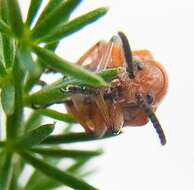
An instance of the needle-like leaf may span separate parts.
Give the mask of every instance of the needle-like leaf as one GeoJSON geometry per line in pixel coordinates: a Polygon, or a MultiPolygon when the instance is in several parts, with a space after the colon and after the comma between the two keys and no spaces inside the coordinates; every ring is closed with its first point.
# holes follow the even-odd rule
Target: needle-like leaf
{"type": "Polygon", "coordinates": [[[1,102],[4,112],[8,115],[9,115],[13,114],[14,110],[15,102],[15,86],[14,88],[13,83],[12,85],[11,83],[6,85],[2,88],[1,93],[1,102]]]}
{"type": "Polygon", "coordinates": [[[66,171],[69,173],[75,174],[76,175],[80,173],[81,173],[82,169],[86,164],[89,160],[91,158],[84,158],[77,160],[77,161],[68,167],[66,171]]]}
{"type": "Polygon", "coordinates": [[[113,79],[113,78],[117,76],[124,71],[124,68],[120,67],[116,67],[118,68],[114,68],[103,70],[104,71],[99,71],[97,74],[102,77],[105,81],[109,81],[113,79]]]}
{"type": "Polygon", "coordinates": [[[20,64],[22,69],[25,71],[27,71],[31,73],[33,73],[33,72],[35,69],[35,64],[33,63],[32,54],[31,56],[31,51],[28,47],[24,46],[21,45],[20,49],[18,50],[17,54],[19,61],[20,64]]]}
{"type": "Polygon", "coordinates": [[[67,96],[60,91],[60,89],[54,88],[54,89],[44,87],[42,90],[35,93],[29,96],[25,97],[24,102],[25,105],[29,107],[35,108],[39,106],[40,107],[44,107],[49,105],[52,104],[64,101],[67,96]]]}
{"type": "MultiPolygon", "coordinates": [[[[38,190],[36,189],[44,190],[53,189],[63,185],[61,183],[45,175],[45,174],[38,170],[34,170],[33,174],[32,174],[27,183],[23,189],[24,190],[38,190]]],[[[48,158],[48,157],[44,159],[44,161],[51,165],[57,166],[56,165],[60,162],[60,158],[48,158]]]]}
{"type": "Polygon", "coordinates": [[[1,18],[5,23],[9,25],[10,24],[9,19],[8,4],[7,0],[1,0],[0,3],[0,14],[1,18]]]}
{"type": "Polygon", "coordinates": [[[24,188],[21,190],[50,190],[58,187],[62,185],[61,183],[45,175],[39,171],[36,170],[30,178],[28,182],[24,188]]]}
{"type": "Polygon", "coordinates": [[[36,39],[44,35],[55,28],[58,25],[67,19],[69,15],[72,11],[81,1],[82,0],[66,0],[68,1],[64,1],[46,16],[45,17],[45,18],[36,24],[32,32],[32,38],[35,39],[36,39]]]}
{"type": "Polygon", "coordinates": [[[0,59],[0,77],[2,77],[6,75],[7,74],[3,63],[0,59]]]}
{"type": "MultiPolygon", "coordinates": [[[[6,68],[8,68],[12,66],[14,62],[15,58],[15,41],[12,36],[9,36],[11,32],[7,31],[9,33],[2,33],[2,49],[4,60],[4,61],[6,68]]],[[[3,21],[7,24],[9,25],[8,14],[8,12],[7,1],[0,1],[0,16],[3,21]]]]}
{"type": "Polygon", "coordinates": [[[89,12],[77,18],[76,18],[69,22],[64,24],[65,25],[60,25],[60,26],[55,28],[49,33],[44,33],[46,34],[37,40],[47,42],[57,41],[73,33],[78,31],[89,24],[93,23],[95,21],[101,17],[106,13],[108,9],[103,7],[104,8],[99,8],[89,12]]]}
{"type": "Polygon", "coordinates": [[[0,20],[0,31],[5,34],[7,35],[11,35],[11,31],[9,26],[1,19],[0,20]]]}
{"type": "Polygon", "coordinates": [[[31,25],[33,22],[35,18],[40,7],[43,0],[31,0],[30,3],[29,9],[28,11],[27,18],[25,23],[27,26],[31,26],[31,25]]]}
{"type": "Polygon", "coordinates": [[[83,158],[87,158],[95,156],[98,156],[102,154],[103,153],[101,149],[94,151],[84,150],[86,151],[82,150],[75,150],[61,149],[45,148],[32,148],[31,150],[34,152],[38,153],[42,155],[53,157],[65,157],[77,159],[83,158]]]}
{"type": "MultiPolygon", "coordinates": [[[[32,175],[23,190],[35,190],[39,189],[44,190],[53,189],[58,187],[61,186],[61,183],[53,179],[46,176],[39,171],[36,170],[32,175]]],[[[81,172],[83,168],[86,164],[90,158],[85,158],[83,159],[75,160],[75,162],[67,168],[66,172],[71,173],[69,174],[75,175],[79,177],[79,174],[83,172],[81,172]]],[[[55,164],[56,166],[56,163],[55,164]]]]}
{"type": "Polygon", "coordinates": [[[95,135],[84,133],[67,133],[69,134],[59,135],[53,135],[49,137],[42,142],[42,144],[59,144],[68,143],[81,142],[85,142],[90,141],[103,139],[118,136],[114,134],[107,134],[105,135],[101,138],[100,138],[95,135]]]}
{"type": "Polygon", "coordinates": [[[9,68],[13,66],[15,58],[15,40],[3,34],[2,35],[3,51],[5,64],[7,69],[8,68],[9,68]]]}
{"type": "Polygon", "coordinates": [[[61,113],[57,111],[50,109],[37,109],[37,112],[45,116],[52,117],[50,118],[56,119],[61,121],[70,123],[74,123],[76,122],[72,115],[66,113],[65,115],[65,113],[61,113]]]}
{"type": "Polygon", "coordinates": [[[6,35],[10,35],[11,33],[10,27],[9,27],[8,12],[7,1],[5,0],[1,0],[0,3],[0,31],[4,33],[6,35]]]}
{"type": "MultiPolygon", "coordinates": [[[[46,65],[46,63],[39,58],[38,58],[35,63],[36,63],[37,67],[39,66],[39,70],[36,71],[34,75],[28,75],[24,89],[25,92],[29,92],[35,83],[36,84],[38,82],[44,69],[43,70],[43,65],[46,65]]],[[[55,43],[50,43],[45,45],[44,48],[48,49],[52,51],[56,51],[55,50],[57,47],[59,42],[53,42],[55,43]]],[[[48,1],[51,2],[56,2],[54,1],[48,1]]]]}
{"type": "Polygon", "coordinates": [[[36,54],[51,67],[68,76],[78,79],[84,83],[89,85],[96,86],[105,86],[106,84],[104,80],[100,77],[91,72],[84,69],[80,66],[77,65],[73,63],[71,63],[63,59],[56,55],[51,51],[47,50],[37,46],[33,46],[33,48],[36,54]]]}
{"type": "Polygon", "coordinates": [[[48,85],[42,88],[40,91],[36,92],[29,96],[26,96],[24,99],[24,103],[25,105],[33,108],[33,107],[38,105],[39,107],[43,106],[43,107],[53,103],[64,101],[67,96],[68,95],[66,95],[60,91],[60,87],[61,88],[70,84],[71,84],[71,80],[69,83],[69,79],[67,82],[66,79],[63,83],[63,80],[60,80],[55,82],[50,85],[48,85]]]}
{"type": "Polygon", "coordinates": [[[4,147],[5,143],[4,141],[0,141],[0,147],[4,147]]]}
{"type": "Polygon", "coordinates": [[[68,186],[74,189],[81,190],[81,189],[86,190],[97,190],[96,188],[83,181],[78,178],[74,177],[73,176],[58,169],[46,163],[30,154],[26,152],[19,152],[20,155],[28,162],[33,166],[39,170],[46,175],[62,183],[63,184],[68,186]]]}
{"type": "Polygon", "coordinates": [[[52,12],[55,11],[57,7],[61,6],[62,3],[64,3],[64,0],[50,0],[46,5],[38,18],[37,22],[36,23],[37,27],[40,23],[41,22],[52,12]]]}
{"type": "Polygon", "coordinates": [[[12,139],[16,136],[18,135],[18,129],[21,127],[23,114],[23,92],[22,88],[24,76],[25,76],[23,72],[20,68],[17,59],[16,59],[13,66],[12,77],[15,79],[13,80],[12,81],[15,88],[15,98],[14,113],[8,117],[7,116],[6,125],[6,131],[7,137],[12,139]]]}
{"type": "Polygon", "coordinates": [[[17,0],[6,0],[8,5],[8,9],[9,19],[11,25],[12,31],[16,36],[20,38],[23,33],[24,29],[24,27],[22,19],[20,10],[17,0]]]}
{"type": "Polygon", "coordinates": [[[10,189],[10,185],[12,174],[13,169],[12,166],[12,154],[6,154],[3,160],[3,164],[1,164],[0,173],[0,189],[3,190],[8,190],[10,189]]]}
{"type": "Polygon", "coordinates": [[[43,140],[44,140],[53,132],[54,128],[54,124],[45,124],[47,125],[43,125],[33,130],[28,132],[22,137],[20,139],[17,143],[17,147],[21,148],[25,148],[32,147],[32,146],[40,144],[43,140]]]}
{"type": "Polygon", "coordinates": [[[23,127],[25,131],[27,131],[35,129],[36,127],[41,125],[42,117],[42,115],[36,111],[33,111],[29,116],[26,122],[24,123],[24,127],[23,127]]]}

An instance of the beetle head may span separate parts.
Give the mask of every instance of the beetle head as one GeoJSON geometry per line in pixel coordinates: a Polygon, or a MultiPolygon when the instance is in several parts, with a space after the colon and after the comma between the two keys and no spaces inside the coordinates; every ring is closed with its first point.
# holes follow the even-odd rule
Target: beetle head
{"type": "Polygon", "coordinates": [[[162,144],[166,143],[165,137],[159,122],[157,118],[154,113],[156,110],[160,102],[166,94],[168,85],[168,80],[166,72],[162,65],[155,61],[152,56],[150,52],[146,50],[134,51],[132,54],[130,46],[126,37],[121,31],[118,34],[121,40],[123,48],[126,65],[126,70],[128,74],[128,79],[124,94],[127,94],[127,98],[124,98],[131,103],[131,101],[133,106],[129,105],[128,110],[126,115],[126,110],[124,107],[124,113],[128,118],[125,123],[129,125],[143,125],[147,123],[149,118],[157,132],[160,138],[162,144]]]}

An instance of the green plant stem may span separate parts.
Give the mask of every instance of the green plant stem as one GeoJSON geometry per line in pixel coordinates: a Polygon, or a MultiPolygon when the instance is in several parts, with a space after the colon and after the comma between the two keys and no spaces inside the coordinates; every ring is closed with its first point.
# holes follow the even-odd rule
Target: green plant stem
{"type": "Polygon", "coordinates": [[[61,135],[54,135],[50,136],[41,143],[44,144],[60,144],[67,143],[84,142],[92,141],[96,140],[108,138],[118,136],[110,133],[105,135],[101,138],[97,137],[97,136],[92,134],[88,134],[84,132],[85,133],[72,133],[61,135]]]}

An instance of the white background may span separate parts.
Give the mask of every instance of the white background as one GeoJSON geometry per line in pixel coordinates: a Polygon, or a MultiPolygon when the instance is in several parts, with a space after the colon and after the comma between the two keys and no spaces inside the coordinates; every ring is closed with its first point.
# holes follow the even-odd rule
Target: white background
{"type": "MultiPolygon", "coordinates": [[[[108,140],[89,143],[90,147],[104,147],[105,151],[105,155],[92,161],[90,167],[98,167],[98,172],[94,175],[88,178],[89,182],[97,186],[101,190],[143,190],[162,190],[166,189],[187,190],[194,190],[194,128],[193,124],[194,114],[194,48],[194,6],[191,0],[119,0],[85,0],[77,9],[73,15],[76,16],[99,6],[109,5],[110,9],[108,14],[100,20],[81,31],[72,35],[68,38],[64,39],[57,51],[57,54],[71,61],[75,61],[90,47],[99,40],[104,39],[108,39],[119,30],[124,31],[127,35],[133,49],[150,49],[157,60],[163,63],[169,75],[169,87],[168,94],[162,103],[157,112],[166,134],[167,138],[167,145],[163,147],[160,144],[156,133],[150,123],[143,127],[137,128],[124,128],[124,134],[118,137],[108,140]]],[[[20,0],[22,9],[26,10],[29,0],[20,0]]],[[[86,143],[85,148],[89,145],[86,143]]]]}

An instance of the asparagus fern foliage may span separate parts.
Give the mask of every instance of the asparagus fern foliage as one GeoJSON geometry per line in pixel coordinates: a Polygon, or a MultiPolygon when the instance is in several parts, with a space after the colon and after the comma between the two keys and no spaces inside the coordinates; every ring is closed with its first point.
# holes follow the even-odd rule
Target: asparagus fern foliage
{"type": "Polygon", "coordinates": [[[39,15],[38,12],[43,0],[31,0],[27,14],[26,21],[22,20],[21,11],[17,0],[0,0],[0,80],[1,102],[2,112],[1,116],[0,157],[0,190],[35,190],[39,189],[43,190],[52,189],[64,185],[76,190],[93,190],[97,188],[84,181],[82,177],[86,175],[87,171],[80,170],[90,158],[103,154],[101,150],[73,150],[61,148],[60,144],[64,144],[84,141],[95,140],[94,136],[83,133],[74,133],[68,128],[58,135],[50,134],[54,131],[55,123],[42,124],[42,117],[51,117],[54,121],[58,120],[64,122],[64,125],[72,127],[76,122],[73,117],[67,113],[62,113],[45,106],[64,101],[70,95],[61,92],[60,89],[72,85],[76,85],[98,87],[107,85],[107,81],[119,73],[119,69],[114,69],[108,70],[98,73],[93,73],[76,64],[62,58],[54,53],[60,41],[64,38],[76,32],[101,17],[107,12],[107,8],[103,7],[93,10],[76,18],[71,19],[71,14],[78,6],[82,0],[50,0],[39,15]],[[40,90],[33,92],[32,89],[36,86],[40,85],[40,78],[49,69],[53,69],[65,76],[49,85],[41,86],[40,90]],[[27,165],[31,165],[34,169],[32,174],[24,185],[19,182],[20,177],[27,165]],[[74,163],[63,171],[55,166],[64,158],[73,159],[74,163]],[[32,111],[30,115],[25,114],[26,107],[32,111]]]}

